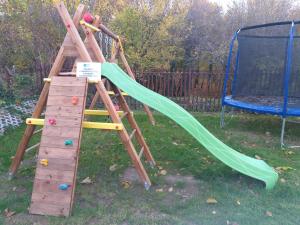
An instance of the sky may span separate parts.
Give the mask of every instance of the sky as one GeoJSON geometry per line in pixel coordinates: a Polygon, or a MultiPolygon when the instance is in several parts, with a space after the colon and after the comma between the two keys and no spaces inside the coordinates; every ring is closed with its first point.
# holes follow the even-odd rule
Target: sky
{"type": "Polygon", "coordinates": [[[209,1],[214,2],[222,6],[224,11],[226,11],[228,7],[227,6],[233,1],[231,0],[211,0],[209,1]]]}
{"type": "MultiPolygon", "coordinates": [[[[209,1],[214,2],[221,6],[222,6],[222,7],[224,11],[225,12],[226,12],[228,8],[228,4],[229,5],[231,4],[233,0],[211,0],[209,1]]],[[[293,4],[294,2],[294,6],[295,5],[299,6],[300,4],[300,0],[294,0],[293,4]]]]}

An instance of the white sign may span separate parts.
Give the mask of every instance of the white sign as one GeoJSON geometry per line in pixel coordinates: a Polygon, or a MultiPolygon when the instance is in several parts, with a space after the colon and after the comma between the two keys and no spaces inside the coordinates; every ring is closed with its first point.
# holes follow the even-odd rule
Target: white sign
{"type": "Polygon", "coordinates": [[[91,62],[85,63],[79,62],[78,64],[77,62],[77,67],[76,76],[79,77],[86,77],[90,80],[101,80],[101,63],[97,63],[91,62]]]}

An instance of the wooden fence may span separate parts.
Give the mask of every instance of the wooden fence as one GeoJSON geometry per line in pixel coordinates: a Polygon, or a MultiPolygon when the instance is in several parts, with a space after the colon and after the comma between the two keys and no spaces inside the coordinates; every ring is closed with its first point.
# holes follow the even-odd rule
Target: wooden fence
{"type": "MultiPolygon", "coordinates": [[[[200,72],[148,72],[140,73],[136,72],[137,81],[146,87],[160,94],[169,98],[186,109],[190,111],[213,112],[219,111],[221,106],[220,104],[222,89],[223,85],[224,73],[200,72]]],[[[129,97],[128,101],[132,109],[141,109],[141,104],[133,99],[129,97]]]]}

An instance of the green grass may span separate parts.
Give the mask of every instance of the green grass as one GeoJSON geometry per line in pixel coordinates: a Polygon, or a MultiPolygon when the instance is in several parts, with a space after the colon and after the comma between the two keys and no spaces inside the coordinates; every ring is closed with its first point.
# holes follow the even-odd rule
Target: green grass
{"type": "MultiPolygon", "coordinates": [[[[152,127],[143,113],[137,113],[136,118],[159,166],[167,170],[167,176],[157,176],[157,169],[148,169],[153,185],[149,191],[145,191],[141,184],[134,184],[127,189],[122,188],[120,177],[131,164],[129,158],[118,137],[117,133],[111,133],[94,130],[84,130],[77,178],[76,196],[72,216],[68,218],[60,218],[29,215],[27,211],[30,202],[30,198],[34,176],[34,152],[28,153],[15,179],[8,181],[6,176],[10,163],[10,159],[14,154],[23,131],[24,127],[8,131],[0,140],[0,224],[149,224],[203,224],[207,225],[232,224],[275,224],[299,224],[300,218],[299,212],[300,208],[300,150],[285,151],[281,150],[279,145],[280,123],[279,118],[241,114],[234,117],[224,130],[219,128],[219,118],[217,114],[195,114],[198,120],[224,142],[239,151],[252,157],[256,155],[263,159],[273,167],[288,166],[296,169],[283,172],[278,183],[274,189],[270,191],[264,190],[264,184],[234,171],[216,159],[197,142],[176,124],[160,114],[155,114],[157,125],[152,127]],[[3,217],[3,211],[7,208],[16,211],[16,215],[8,219],[3,217]],[[88,176],[95,182],[89,185],[83,185],[78,182],[88,176]],[[218,204],[207,204],[206,199],[210,197],[216,198],[218,204]],[[118,164],[117,169],[113,172],[108,169],[112,164],[118,164]],[[267,216],[266,211],[272,212],[272,216],[267,216]],[[155,192],[162,187],[164,192],[155,192]],[[167,191],[170,187],[174,187],[172,192],[167,191]]],[[[293,124],[287,124],[287,142],[294,143],[299,142],[300,128],[293,124]]],[[[40,137],[36,137],[33,143],[40,137]]]]}

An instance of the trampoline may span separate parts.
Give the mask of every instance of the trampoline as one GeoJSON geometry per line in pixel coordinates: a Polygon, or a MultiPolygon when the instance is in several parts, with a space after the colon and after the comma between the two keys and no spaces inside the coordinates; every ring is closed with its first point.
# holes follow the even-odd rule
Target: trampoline
{"type": "Polygon", "coordinates": [[[225,107],[229,106],[257,113],[277,115],[282,118],[281,141],[281,146],[284,147],[284,137],[286,118],[291,116],[296,117],[300,116],[300,21],[288,21],[245,27],[240,29],[234,34],[230,44],[222,97],[221,127],[224,127],[224,119],[225,107]]]}

